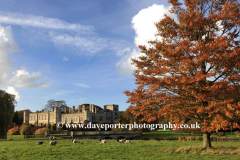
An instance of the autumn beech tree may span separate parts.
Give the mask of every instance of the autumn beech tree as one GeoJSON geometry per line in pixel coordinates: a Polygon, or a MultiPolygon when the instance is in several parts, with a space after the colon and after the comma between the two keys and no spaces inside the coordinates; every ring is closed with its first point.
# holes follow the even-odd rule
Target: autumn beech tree
{"type": "Polygon", "coordinates": [[[166,15],[164,19],[155,24],[158,31],[156,35],[161,37],[161,40],[153,40],[148,42],[152,47],[138,46],[143,54],[137,59],[132,59],[133,64],[137,67],[135,73],[137,88],[131,92],[127,91],[123,92],[129,97],[127,102],[134,106],[130,111],[136,116],[143,116],[142,120],[150,122],[164,117],[167,122],[182,124],[188,120],[195,120],[199,122],[203,133],[203,149],[212,148],[210,138],[210,134],[217,129],[222,129],[227,130],[231,126],[234,128],[240,128],[239,124],[235,123],[240,119],[240,70],[240,47],[239,43],[240,21],[240,5],[237,0],[185,0],[183,5],[177,0],[169,0],[173,7],[171,8],[170,13],[175,14],[176,18],[172,18],[166,15]]]}

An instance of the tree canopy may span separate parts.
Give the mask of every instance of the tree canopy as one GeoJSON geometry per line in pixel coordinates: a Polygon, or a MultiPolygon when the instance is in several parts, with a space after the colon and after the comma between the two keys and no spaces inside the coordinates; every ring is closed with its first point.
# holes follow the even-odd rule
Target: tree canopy
{"type": "Polygon", "coordinates": [[[22,125],[23,121],[23,112],[16,111],[16,113],[15,111],[12,119],[12,123],[15,123],[17,125],[22,125]]]}
{"type": "Polygon", "coordinates": [[[13,95],[9,94],[2,90],[0,90],[0,139],[7,139],[7,134],[10,123],[11,124],[14,113],[15,105],[17,103],[15,99],[15,95],[13,95]]]}
{"type": "Polygon", "coordinates": [[[52,100],[49,100],[45,106],[46,107],[42,110],[47,111],[52,111],[54,107],[55,108],[58,107],[62,110],[60,111],[64,111],[64,110],[67,105],[65,101],[63,100],[55,101],[54,99],[50,99],[52,100]]]}
{"type": "Polygon", "coordinates": [[[142,115],[144,120],[151,122],[163,116],[172,123],[180,124],[184,122],[188,119],[195,119],[201,122],[201,130],[204,134],[203,148],[211,147],[210,137],[210,133],[218,129],[227,129],[231,126],[234,128],[240,128],[239,124],[235,122],[240,118],[240,105],[239,101],[240,93],[240,47],[239,43],[240,23],[240,5],[237,0],[185,0],[184,6],[177,0],[168,0],[172,5],[171,13],[176,15],[176,19],[167,16],[159,22],[155,24],[158,31],[157,35],[163,39],[149,41],[152,47],[139,46],[140,50],[145,54],[137,59],[132,59],[133,63],[137,68],[135,73],[137,88],[131,92],[127,91],[123,92],[129,97],[128,102],[135,106],[130,111],[136,116],[142,115]],[[155,109],[158,104],[163,106],[159,109],[155,109]]]}

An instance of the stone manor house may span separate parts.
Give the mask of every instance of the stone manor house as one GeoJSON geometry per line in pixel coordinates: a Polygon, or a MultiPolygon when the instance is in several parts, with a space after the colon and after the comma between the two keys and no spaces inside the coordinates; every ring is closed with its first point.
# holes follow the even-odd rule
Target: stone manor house
{"type": "Polygon", "coordinates": [[[59,122],[66,123],[72,123],[70,122],[77,123],[83,123],[85,119],[86,121],[94,123],[99,123],[97,122],[112,124],[119,116],[119,106],[114,104],[110,105],[104,105],[103,108],[100,107],[93,104],[82,104],[81,106],[80,104],[76,110],[74,105],[71,109],[70,107],[65,107],[64,111],[60,111],[62,110],[58,107],[53,109],[53,111],[49,111],[45,112],[43,110],[41,111],[32,112],[29,110],[25,110],[24,112],[23,119],[23,123],[27,124],[40,125],[38,126],[45,124],[55,124],[59,122]]]}

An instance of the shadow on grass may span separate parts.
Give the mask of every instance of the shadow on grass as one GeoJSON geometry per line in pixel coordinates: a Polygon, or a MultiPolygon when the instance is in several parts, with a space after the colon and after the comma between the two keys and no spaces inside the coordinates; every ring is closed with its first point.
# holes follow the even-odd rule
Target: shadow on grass
{"type": "MultiPolygon", "coordinates": [[[[172,137],[173,140],[178,138],[179,137],[193,137],[197,138],[202,139],[203,135],[204,134],[193,133],[195,134],[182,133],[178,133],[172,132],[169,130],[156,130],[158,131],[145,132],[139,137],[135,139],[144,139],[145,137],[146,141],[148,139],[160,138],[160,139],[165,137],[169,139],[171,139],[172,137]]],[[[226,132],[225,138],[232,138],[240,140],[240,137],[238,137],[234,134],[229,133],[231,132],[226,132]]],[[[218,136],[217,137],[217,133],[211,133],[211,137],[218,138],[223,138],[218,136]]]]}
{"type": "Polygon", "coordinates": [[[231,154],[240,155],[240,147],[234,146],[223,146],[219,145],[221,146],[214,146],[213,148],[205,149],[205,150],[200,146],[188,146],[180,147],[177,149],[168,149],[164,151],[167,152],[171,151],[172,153],[176,152],[174,153],[184,153],[188,154],[190,153],[194,154],[198,153],[203,154],[231,154]]]}

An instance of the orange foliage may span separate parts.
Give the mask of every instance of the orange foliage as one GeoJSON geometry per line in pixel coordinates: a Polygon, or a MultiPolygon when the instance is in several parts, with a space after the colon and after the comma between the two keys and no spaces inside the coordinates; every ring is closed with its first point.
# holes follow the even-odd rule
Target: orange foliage
{"type": "Polygon", "coordinates": [[[19,127],[17,126],[8,130],[7,135],[19,135],[20,134],[19,131],[19,127]]]}
{"type": "Polygon", "coordinates": [[[129,111],[135,115],[143,117],[142,121],[147,121],[149,122],[157,120],[163,117],[168,121],[179,124],[184,123],[186,119],[197,119],[201,124],[201,132],[211,132],[222,129],[227,130],[231,125],[234,128],[240,128],[239,122],[240,118],[240,93],[240,48],[239,43],[240,29],[240,3],[236,0],[224,0],[220,1],[200,0],[185,1],[186,8],[181,8],[179,0],[171,0],[173,6],[171,13],[177,14],[178,22],[167,16],[155,25],[158,31],[157,35],[162,37],[162,41],[149,41],[153,48],[146,48],[146,46],[138,46],[144,55],[136,59],[132,60],[137,69],[135,73],[137,88],[131,92],[127,91],[124,92],[129,98],[127,102],[134,106],[129,111]]]}
{"type": "Polygon", "coordinates": [[[45,132],[49,132],[49,129],[47,128],[40,128],[36,130],[35,133],[36,134],[45,134],[45,132]]]}

